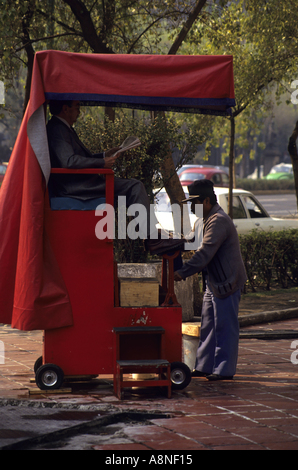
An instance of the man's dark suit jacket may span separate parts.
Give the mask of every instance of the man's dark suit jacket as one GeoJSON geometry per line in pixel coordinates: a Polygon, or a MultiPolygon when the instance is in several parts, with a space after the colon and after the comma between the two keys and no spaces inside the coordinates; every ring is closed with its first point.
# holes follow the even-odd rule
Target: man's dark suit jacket
{"type": "MultiPolygon", "coordinates": [[[[53,116],[47,125],[47,132],[51,163],[52,168],[84,169],[87,168],[103,168],[104,164],[103,153],[93,154],[82,144],[74,130],[70,128],[58,118],[53,116]]],[[[50,178],[49,187],[51,196],[58,197],[72,197],[84,200],[101,197],[105,194],[105,178],[99,175],[64,175],[52,174],[50,178]]]]}

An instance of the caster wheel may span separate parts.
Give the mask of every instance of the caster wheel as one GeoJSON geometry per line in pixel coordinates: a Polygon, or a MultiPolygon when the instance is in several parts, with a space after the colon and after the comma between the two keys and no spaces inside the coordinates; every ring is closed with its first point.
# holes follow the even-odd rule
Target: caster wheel
{"type": "Polygon", "coordinates": [[[175,362],[171,364],[171,373],[172,389],[175,390],[182,390],[188,386],[191,380],[191,372],[189,368],[186,364],[179,362],[175,362]]]}
{"type": "Polygon", "coordinates": [[[62,385],[64,381],[64,374],[62,370],[59,366],[52,364],[45,364],[38,368],[36,375],[36,385],[42,390],[54,390],[59,389],[62,385]]]}

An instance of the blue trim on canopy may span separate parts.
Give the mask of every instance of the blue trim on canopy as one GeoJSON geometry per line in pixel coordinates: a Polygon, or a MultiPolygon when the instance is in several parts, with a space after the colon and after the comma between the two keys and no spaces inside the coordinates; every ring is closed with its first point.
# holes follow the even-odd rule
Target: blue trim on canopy
{"type": "Polygon", "coordinates": [[[235,106],[235,100],[230,98],[185,98],[163,97],[135,96],[113,95],[107,95],[88,93],[54,93],[46,92],[45,96],[47,100],[78,100],[90,105],[97,105],[121,107],[135,107],[141,109],[155,110],[154,109],[182,112],[188,112],[210,114],[226,115],[230,113],[230,108],[235,106]]]}

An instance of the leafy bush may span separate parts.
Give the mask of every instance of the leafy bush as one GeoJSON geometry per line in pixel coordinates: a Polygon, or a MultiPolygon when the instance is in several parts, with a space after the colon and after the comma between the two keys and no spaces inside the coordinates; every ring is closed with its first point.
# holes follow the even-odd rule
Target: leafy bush
{"type": "Polygon", "coordinates": [[[118,110],[114,123],[107,119],[100,120],[91,113],[80,119],[76,125],[76,129],[84,144],[94,153],[112,148],[120,144],[130,135],[137,135],[140,139],[143,145],[120,155],[116,162],[114,175],[123,178],[135,178],[142,181],[152,202],[153,202],[153,188],[162,187],[164,183],[161,178],[160,169],[165,156],[168,152],[169,145],[172,151],[177,150],[181,164],[187,161],[195,155],[199,144],[203,142],[206,137],[205,133],[200,129],[183,126],[172,117],[167,117],[166,127],[161,116],[152,119],[145,113],[137,119],[131,116],[127,110],[118,110]]]}
{"type": "Polygon", "coordinates": [[[298,284],[298,230],[293,229],[276,232],[271,231],[266,232],[255,230],[246,235],[239,236],[243,260],[246,268],[248,279],[248,284],[254,293],[259,287],[268,290],[272,287],[277,288],[287,288],[298,284]]]}
{"type": "MultiPolygon", "coordinates": [[[[123,178],[135,178],[143,182],[151,203],[154,202],[153,189],[164,185],[160,171],[163,160],[169,149],[178,151],[180,163],[183,163],[194,156],[198,147],[206,138],[201,128],[184,126],[172,117],[168,117],[166,127],[160,115],[151,120],[147,112],[137,118],[133,118],[130,111],[118,110],[116,118],[114,122],[104,119],[98,119],[98,115],[92,112],[85,115],[84,119],[80,119],[76,125],[76,129],[85,145],[94,153],[112,148],[122,143],[128,135],[137,135],[142,142],[141,146],[120,155],[116,162],[114,175],[123,178]]],[[[146,262],[147,256],[141,240],[118,240],[117,235],[114,244],[116,258],[118,262],[146,262]]]]}
{"type": "Polygon", "coordinates": [[[276,190],[295,190],[295,186],[294,179],[284,180],[278,180],[256,179],[257,180],[249,179],[236,179],[236,187],[249,191],[276,190]]]}

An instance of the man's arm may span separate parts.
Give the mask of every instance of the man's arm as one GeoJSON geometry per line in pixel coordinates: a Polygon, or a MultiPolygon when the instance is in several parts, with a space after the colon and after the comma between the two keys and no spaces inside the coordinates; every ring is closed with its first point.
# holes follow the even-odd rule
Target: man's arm
{"type": "Polygon", "coordinates": [[[104,161],[103,154],[97,154],[93,156],[83,145],[79,145],[75,137],[71,133],[71,131],[65,124],[58,125],[47,127],[48,135],[48,140],[51,158],[51,163],[53,167],[57,167],[73,169],[98,168],[103,168],[105,163],[104,161]]]}
{"type": "Polygon", "coordinates": [[[48,138],[51,155],[52,165],[64,168],[74,169],[97,168],[112,168],[118,156],[116,153],[119,147],[112,148],[104,153],[91,154],[91,152],[81,143],[77,137],[75,139],[74,137],[69,129],[63,125],[48,129],[48,138]]]}
{"type": "Polygon", "coordinates": [[[227,237],[228,229],[224,219],[216,216],[211,221],[207,222],[203,239],[203,243],[201,247],[193,256],[189,261],[184,264],[182,268],[175,272],[174,279],[177,281],[183,280],[192,275],[201,272],[211,261],[226,238],[227,237]]]}
{"type": "Polygon", "coordinates": [[[64,140],[56,139],[50,143],[53,149],[54,147],[54,152],[55,158],[62,168],[76,169],[95,168],[104,168],[105,161],[102,154],[97,154],[99,155],[89,157],[77,154],[75,154],[72,145],[64,140]]]}

